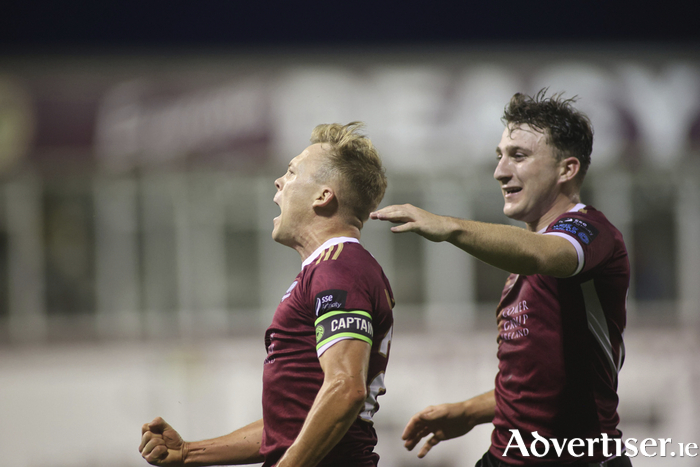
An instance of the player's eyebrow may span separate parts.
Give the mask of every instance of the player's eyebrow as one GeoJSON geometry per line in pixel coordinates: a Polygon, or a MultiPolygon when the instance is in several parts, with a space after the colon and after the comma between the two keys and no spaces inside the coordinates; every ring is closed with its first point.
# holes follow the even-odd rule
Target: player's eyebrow
{"type": "MultiPolygon", "coordinates": [[[[520,145],[512,145],[510,144],[505,147],[505,151],[508,152],[514,152],[519,150],[525,152],[529,154],[531,150],[527,148],[520,145]]],[[[502,152],[500,146],[496,148],[496,153],[498,154],[502,154],[502,152]]]]}

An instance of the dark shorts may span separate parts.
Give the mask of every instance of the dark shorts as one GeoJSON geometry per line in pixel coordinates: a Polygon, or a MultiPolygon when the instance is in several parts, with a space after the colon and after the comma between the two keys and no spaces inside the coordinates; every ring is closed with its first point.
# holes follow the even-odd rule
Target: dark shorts
{"type": "MultiPolygon", "coordinates": [[[[629,458],[624,455],[602,463],[585,463],[563,464],[552,464],[548,463],[536,464],[538,463],[531,464],[527,467],[589,467],[633,467],[629,458]]],[[[475,467],[514,467],[510,464],[504,463],[498,459],[489,452],[488,452],[476,463],[475,467]]]]}

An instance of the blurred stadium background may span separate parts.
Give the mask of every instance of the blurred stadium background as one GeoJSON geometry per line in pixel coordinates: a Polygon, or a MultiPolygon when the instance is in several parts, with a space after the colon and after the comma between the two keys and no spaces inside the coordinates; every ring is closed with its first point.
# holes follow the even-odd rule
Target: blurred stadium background
{"type": "MultiPolygon", "coordinates": [[[[619,381],[623,436],[700,443],[700,339],[700,48],[691,8],[641,12],[614,5],[559,6],[555,1],[522,12],[516,2],[433,9],[356,4],[349,21],[342,7],[276,6],[273,13],[236,2],[193,7],[71,4],[38,7],[16,1],[0,21],[0,464],[18,467],[146,466],[137,451],[141,424],[160,414],[190,440],[220,435],[259,417],[264,331],[280,298],[299,270],[298,254],[271,241],[274,180],[306,145],[312,128],[319,123],[364,120],[387,165],[390,187],[382,205],[410,202],[440,213],[506,224],[500,192],[492,177],[502,109],[514,91],[533,92],[544,86],[580,97],[579,106],[591,116],[595,129],[594,160],[585,185],[584,201],[601,209],[624,234],[633,266],[626,339],[628,356],[619,381]]],[[[383,466],[471,467],[488,447],[490,427],[480,427],[464,438],[439,445],[423,461],[404,451],[399,436],[410,415],[428,404],[460,400],[491,389],[496,370],[495,305],[507,274],[413,235],[393,236],[385,224],[367,223],[361,240],[383,265],[397,299],[395,332],[385,394],[377,420],[383,466]]],[[[634,466],[697,466],[697,458],[638,458],[634,466]]]]}

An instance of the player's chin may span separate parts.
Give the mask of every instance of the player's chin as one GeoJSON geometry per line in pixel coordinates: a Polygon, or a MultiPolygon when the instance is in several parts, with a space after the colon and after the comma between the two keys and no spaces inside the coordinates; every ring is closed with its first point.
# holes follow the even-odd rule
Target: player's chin
{"type": "Polygon", "coordinates": [[[287,245],[286,238],[282,229],[280,229],[279,225],[275,225],[273,228],[271,235],[272,239],[276,242],[285,245],[287,245]]]}
{"type": "Polygon", "coordinates": [[[515,220],[520,221],[522,216],[522,210],[517,207],[516,205],[507,203],[504,206],[503,211],[504,215],[511,219],[515,220]]]}
{"type": "Polygon", "coordinates": [[[516,216],[516,210],[512,203],[509,203],[507,200],[504,204],[503,211],[504,215],[505,215],[510,218],[512,218],[515,214],[516,216]]]}

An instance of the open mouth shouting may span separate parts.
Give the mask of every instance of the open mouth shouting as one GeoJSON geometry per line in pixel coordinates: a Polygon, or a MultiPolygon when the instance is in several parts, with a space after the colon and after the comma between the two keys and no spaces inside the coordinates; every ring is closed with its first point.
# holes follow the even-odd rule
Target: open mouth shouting
{"type": "Polygon", "coordinates": [[[282,209],[280,204],[280,200],[278,198],[279,194],[279,190],[273,198],[273,202],[277,205],[280,211],[279,215],[273,218],[273,225],[277,223],[280,219],[281,217],[281,213],[282,209]]]}

